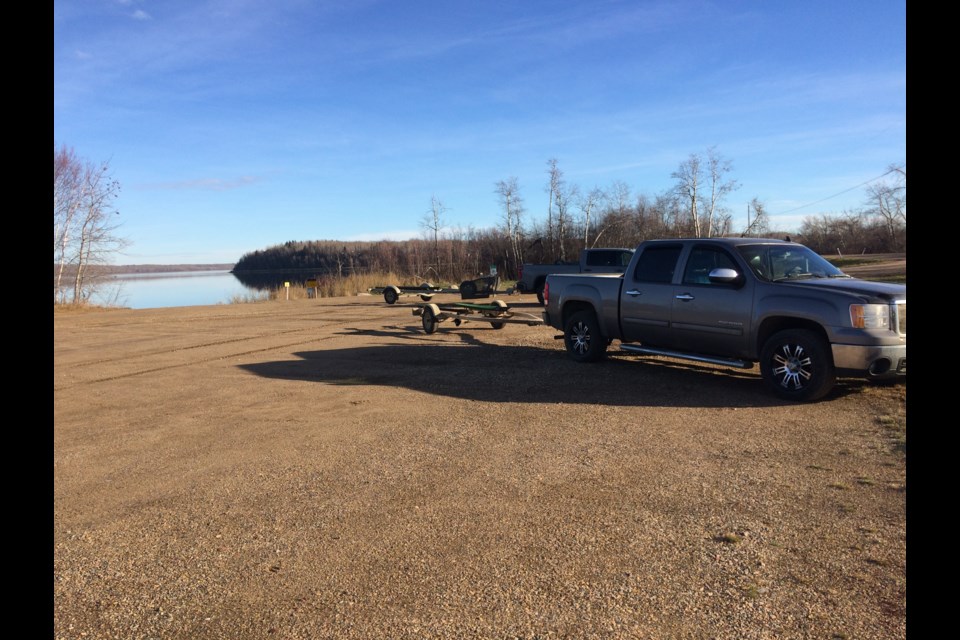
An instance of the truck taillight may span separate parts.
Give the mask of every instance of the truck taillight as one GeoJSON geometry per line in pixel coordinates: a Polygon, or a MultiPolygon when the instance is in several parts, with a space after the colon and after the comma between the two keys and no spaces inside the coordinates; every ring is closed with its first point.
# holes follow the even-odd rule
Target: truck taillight
{"type": "Polygon", "coordinates": [[[544,306],[548,305],[549,291],[549,282],[544,282],[543,292],[544,306]]]}

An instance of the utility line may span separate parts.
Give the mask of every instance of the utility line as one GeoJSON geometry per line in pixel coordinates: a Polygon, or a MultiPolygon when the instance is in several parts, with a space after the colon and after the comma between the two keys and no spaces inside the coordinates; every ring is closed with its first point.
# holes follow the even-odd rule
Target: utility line
{"type": "Polygon", "coordinates": [[[893,172],[900,172],[900,167],[893,167],[881,175],[863,182],[859,184],[822,199],[799,206],[793,209],[773,214],[768,214],[771,216],[777,216],[791,213],[810,206],[815,205],[843,194],[862,187],[870,183],[880,179],[893,172]]]}

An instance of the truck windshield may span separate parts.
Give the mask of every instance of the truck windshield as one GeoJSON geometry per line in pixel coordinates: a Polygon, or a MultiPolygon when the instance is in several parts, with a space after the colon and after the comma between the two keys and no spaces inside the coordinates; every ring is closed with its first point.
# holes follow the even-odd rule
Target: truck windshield
{"type": "Polygon", "coordinates": [[[756,275],[762,279],[775,282],[779,281],[806,278],[846,278],[850,277],[815,252],[804,246],[792,244],[760,244],[756,245],[745,245],[737,247],[738,251],[756,275]]]}

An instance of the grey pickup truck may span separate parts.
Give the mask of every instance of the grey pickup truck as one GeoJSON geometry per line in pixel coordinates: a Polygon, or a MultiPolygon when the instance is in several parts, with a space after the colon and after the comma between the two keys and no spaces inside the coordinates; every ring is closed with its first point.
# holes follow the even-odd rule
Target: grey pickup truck
{"type": "Polygon", "coordinates": [[[582,250],[578,262],[559,262],[552,264],[543,264],[525,263],[520,266],[516,288],[519,293],[531,292],[536,294],[540,304],[544,304],[543,295],[543,289],[547,275],[554,273],[623,273],[633,254],[633,249],[617,248],[592,248],[582,250]]]}
{"type": "Polygon", "coordinates": [[[820,399],[832,389],[838,375],[876,379],[906,376],[906,285],[859,280],[846,275],[808,247],[791,242],[759,238],[655,239],[640,243],[623,275],[548,275],[544,290],[544,322],[562,332],[567,354],[577,361],[595,361],[603,357],[612,340],[620,340],[620,349],[632,353],[675,357],[747,369],[759,363],[761,377],[769,389],[786,400],[805,401],[820,399]]]}

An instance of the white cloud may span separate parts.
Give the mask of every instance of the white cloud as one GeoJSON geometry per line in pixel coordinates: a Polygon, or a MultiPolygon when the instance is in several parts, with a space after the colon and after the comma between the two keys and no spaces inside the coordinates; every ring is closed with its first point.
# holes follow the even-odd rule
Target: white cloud
{"type": "Polygon", "coordinates": [[[253,176],[243,176],[231,180],[227,180],[220,178],[205,178],[175,182],[142,184],[137,186],[138,189],[147,190],[192,190],[215,191],[225,191],[248,186],[261,181],[261,178],[253,176]]]}

